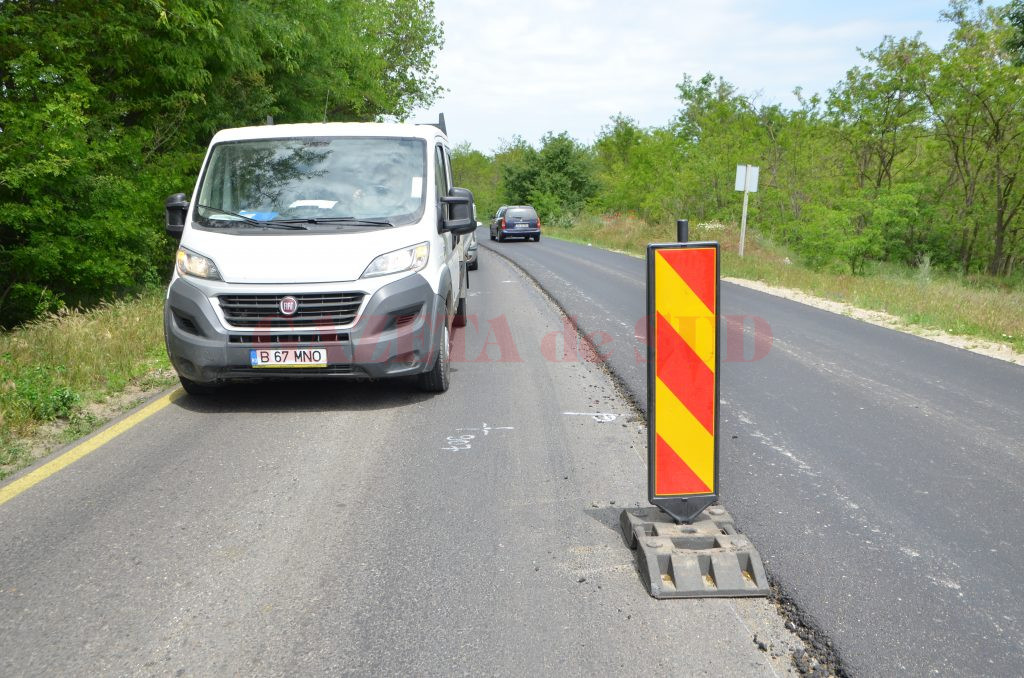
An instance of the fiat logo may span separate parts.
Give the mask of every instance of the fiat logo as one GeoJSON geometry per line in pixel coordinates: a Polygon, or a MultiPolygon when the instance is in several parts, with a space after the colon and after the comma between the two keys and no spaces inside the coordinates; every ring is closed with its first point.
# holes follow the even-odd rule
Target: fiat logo
{"type": "Polygon", "coordinates": [[[296,298],[291,296],[286,296],[281,299],[279,306],[282,315],[287,316],[293,315],[298,310],[298,302],[296,298]]]}

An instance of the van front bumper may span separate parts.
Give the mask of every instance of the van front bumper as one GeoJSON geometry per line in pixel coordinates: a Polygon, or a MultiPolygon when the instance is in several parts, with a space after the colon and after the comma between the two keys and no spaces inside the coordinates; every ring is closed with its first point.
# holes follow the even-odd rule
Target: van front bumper
{"type": "MultiPolygon", "coordinates": [[[[226,325],[216,296],[187,278],[175,278],[169,287],[164,309],[165,344],[172,364],[181,376],[198,383],[275,378],[322,378],[326,377],[379,378],[413,375],[428,371],[433,367],[443,325],[447,320],[445,300],[435,293],[422,275],[414,274],[379,288],[365,303],[352,325],[347,327],[289,326],[289,318],[270,316],[256,328],[236,328],[226,325]],[[281,348],[307,348],[322,347],[327,353],[327,366],[265,369],[252,367],[251,351],[281,348]]],[[[295,296],[305,294],[304,286],[297,285],[280,292],[295,296]]],[[[245,294],[244,290],[231,290],[231,294],[245,294]]]]}

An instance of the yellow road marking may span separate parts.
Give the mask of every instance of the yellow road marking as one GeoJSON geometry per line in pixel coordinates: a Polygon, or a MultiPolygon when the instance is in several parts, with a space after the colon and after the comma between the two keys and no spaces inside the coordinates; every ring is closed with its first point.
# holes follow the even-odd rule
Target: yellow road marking
{"type": "Polygon", "coordinates": [[[138,411],[69,450],[58,457],[6,486],[0,488],[0,506],[11,499],[104,445],[157,412],[169,405],[184,394],[180,388],[162,397],[138,411]]]}

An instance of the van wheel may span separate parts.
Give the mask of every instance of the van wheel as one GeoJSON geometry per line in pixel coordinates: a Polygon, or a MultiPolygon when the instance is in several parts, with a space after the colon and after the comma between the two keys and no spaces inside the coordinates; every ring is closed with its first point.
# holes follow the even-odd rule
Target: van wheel
{"type": "Polygon", "coordinates": [[[533,239],[535,242],[539,242],[541,238],[540,234],[538,234],[534,236],[533,239]]]}
{"type": "Polygon", "coordinates": [[[449,331],[446,323],[442,329],[437,355],[433,368],[428,372],[419,375],[419,389],[428,392],[439,393],[447,391],[449,387],[449,370],[450,366],[449,359],[449,331]]]}
{"type": "Polygon", "coordinates": [[[453,321],[453,327],[465,327],[467,324],[467,298],[463,297],[459,301],[453,321]]]}
{"type": "Polygon", "coordinates": [[[214,394],[218,391],[218,385],[211,383],[202,383],[196,382],[179,375],[179,380],[183,389],[190,395],[195,396],[202,396],[214,394]]]}

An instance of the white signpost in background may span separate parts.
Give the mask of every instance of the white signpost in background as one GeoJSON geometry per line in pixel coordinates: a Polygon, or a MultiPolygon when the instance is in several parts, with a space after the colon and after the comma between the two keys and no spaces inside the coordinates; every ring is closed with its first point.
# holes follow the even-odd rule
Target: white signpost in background
{"type": "Polygon", "coordinates": [[[759,166],[743,165],[737,165],[735,188],[736,191],[743,191],[743,203],[740,240],[739,245],[739,256],[743,258],[744,254],[745,235],[748,204],[748,193],[757,191],[759,172],[759,166]]]}

